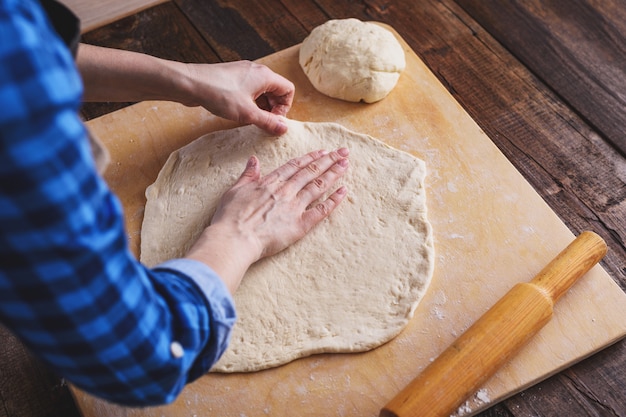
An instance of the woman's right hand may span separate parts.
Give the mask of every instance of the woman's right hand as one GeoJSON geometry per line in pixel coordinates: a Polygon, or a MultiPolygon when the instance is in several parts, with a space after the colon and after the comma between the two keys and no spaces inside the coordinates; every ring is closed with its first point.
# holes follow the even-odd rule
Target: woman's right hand
{"type": "Polygon", "coordinates": [[[341,186],[324,200],[320,200],[348,170],[348,149],[342,148],[331,152],[315,151],[291,160],[262,178],[258,158],[251,156],[244,171],[237,181],[223,196],[210,225],[186,256],[204,262],[215,270],[225,281],[231,292],[235,290],[248,267],[259,259],[279,252],[302,238],[314,227],[331,214],[346,196],[347,190],[341,186]]]}

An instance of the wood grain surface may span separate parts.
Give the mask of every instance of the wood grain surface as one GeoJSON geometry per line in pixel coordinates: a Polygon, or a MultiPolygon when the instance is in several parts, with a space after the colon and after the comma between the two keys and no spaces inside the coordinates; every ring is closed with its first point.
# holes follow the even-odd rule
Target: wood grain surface
{"type": "Polygon", "coordinates": [[[623,131],[626,124],[626,15],[626,1],[622,0],[611,2],[577,1],[565,3],[559,0],[541,1],[486,1],[458,0],[459,4],[505,47],[514,51],[517,58],[551,88],[592,126],[620,151],[622,155],[626,155],[626,136],[623,131]]]}
{"type": "MultiPolygon", "coordinates": [[[[393,26],[485,132],[575,234],[590,228],[607,240],[610,250],[602,265],[622,288],[626,290],[626,161],[623,155],[624,97],[626,78],[612,75],[623,73],[625,54],[623,47],[624,2],[620,0],[549,2],[542,8],[535,2],[438,1],[370,0],[349,2],[294,0],[260,1],[175,0],[141,12],[85,35],[85,42],[147,52],[159,56],[199,62],[257,58],[300,42],[312,28],[331,18],[354,17],[385,22],[393,26]],[[550,45],[552,54],[545,55],[543,44],[550,45]],[[578,31],[566,30],[575,21],[578,31]],[[594,99],[611,95],[606,101],[594,99]]],[[[621,342],[482,413],[482,417],[519,416],[625,416],[626,396],[626,342],[621,342]]],[[[59,380],[46,384],[38,365],[21,347],[10,347],[18,341],[1,335],[6,348],[0,351],[0,416],[68,416],[66,395],[50,395],[60,388],[59,380]],[[27,381],[14,378],[14,368],[30,369],[27,381]],[[43,401],[41,407],[33,411],[31,401],[43,401]]],[[[93,118],[121,107],[117,104],[94,104],[83,107],[84,117],[93,118]]]]}
{"type": "Polygon", "coordinates": [[[87,0],[64,0],[61,2],[65,4],[81,19],[81,31],[86,32],[121,18],[135,13],[166,0],[100,0],[96,2],[87,0]]]}
{"type": "MultiPolygon", "coordinates": [[[[407,65],[393,92],[380,102],[368,105],[349,103],[327,97],[314,89],[298,64],[299,44],[258,60],[294,82],[297,91],[289,116],[297,120],[338,122],[347,128],[371,135],[424,160],[427,168],[426,196],[436,255],[436,266],[430,287],[406,329],[391,342],[360,355],[325,355],[308,357],[264,372],[228,375],[208,374],[185,389],[173,404],[139,411],[108,404],[78,390],[73,390],[84,417],[181,417],[203,415],[262,417],[270,415],[377,417],[381,407],[462,332],[472,324],[512,286],[527,281],[574,239],[571,233],[401,38],[407,65]]],[[[626,295],[604,271],[595,267],[555,308],[556,315],[527,346],[481,387],[481,397],[473,396],[463,407],[463,415],[473,415],[598,351],[626,335],[626,295]]],[[[165,102],[143,102],[87,122],[90,129],[108,147],[112,161],[104,177],[124,206],[127,232],[131,249],[137,255],[147,187],[153,183],[170,153],[207,132],[233,126],[203,110],[165,102]]],[[[466,358],[487,366],[485,352],[466,358]]],[[[484,336],[499,338],[500,330],[484,336]]],[[[525,334],[521,321],[517,321],[521,334],[525,334]]],[[[463,366],[462,372],[467,376],[471,371],[463,366]]],[[[398,263],[410,260],[398,257],[398,263]]],[[[506,329],[510,337],[514,329],[506,329]]]]}

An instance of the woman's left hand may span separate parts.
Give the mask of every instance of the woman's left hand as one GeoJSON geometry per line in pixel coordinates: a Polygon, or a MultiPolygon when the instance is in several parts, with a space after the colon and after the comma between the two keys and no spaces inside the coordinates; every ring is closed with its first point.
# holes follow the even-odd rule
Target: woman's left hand
{"type": "Polygon", "coordinates": [[[287,127],[283,119],[291,107],[295,92],[295,86],[290,81],[263,65],[248,61],[237,61],[228,63],[208,64],[187,64],[189,77],[192,83],[189,97],[194,101],[183,102],[189,106],[200,105],[204,107],[215,115],[246,124],[253,124],[272,134],[280,135],[286,132],[287,127]]]}

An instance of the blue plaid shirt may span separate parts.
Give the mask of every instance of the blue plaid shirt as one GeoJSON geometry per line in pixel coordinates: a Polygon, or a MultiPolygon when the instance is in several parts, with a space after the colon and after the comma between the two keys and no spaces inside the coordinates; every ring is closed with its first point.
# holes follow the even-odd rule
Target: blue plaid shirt
{"type": "Polygon", "coordinates": [[[127,248],[121,205],[96,172],[84,126],[77,115],[83,88],[71,55],[54,31],[38,3],[31,0],[0,0],[0,321],[8,327],[39,357],[58,373],[79,387],[100,397],[123,404],[144,405],[171,402],[185,385],[209,370],[225,350],[235,318],[234,306],[228,291],[218,276],[206,266],[194,261],[181,259],[169,261],[153,269],[148,269],[136,261],[127,248]]]}

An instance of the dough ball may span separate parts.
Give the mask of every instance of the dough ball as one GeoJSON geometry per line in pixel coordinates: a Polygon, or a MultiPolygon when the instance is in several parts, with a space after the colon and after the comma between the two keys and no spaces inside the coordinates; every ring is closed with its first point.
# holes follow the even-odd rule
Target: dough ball
{"type": "Polygon", "coordinates": [[[372,103],[381,100],[394,88],[405,65],[405,56],[401,45],[391,32],[378,25],[351,18],[352,19],[331,20],[314,29],[302,43],[299,56],[299,63],[312,84],[318,91],[331,97],[354,102],[362,101],[372,103]]]}

